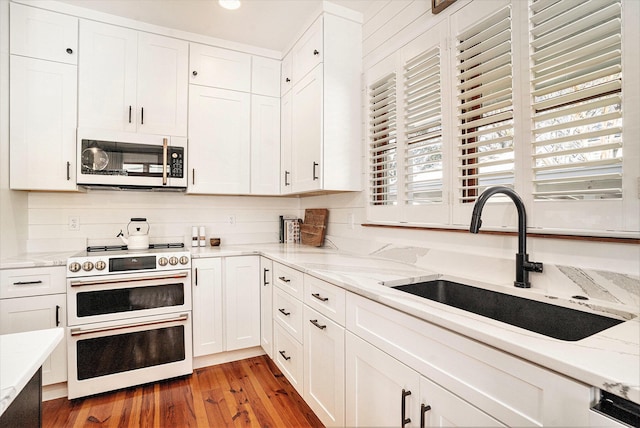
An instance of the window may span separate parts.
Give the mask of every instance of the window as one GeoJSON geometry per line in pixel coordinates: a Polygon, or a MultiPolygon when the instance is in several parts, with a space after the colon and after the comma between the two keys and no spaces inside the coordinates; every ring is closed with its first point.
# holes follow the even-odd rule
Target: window
{"type": "Polygon", "coordinates": [[[369,132],[370,142],[369,146],[370,150],[370,204],[375,206],[388,205],[396,205],[398,196],[397,167],[396,113],[396,81],[395,74],[390,74],[369,87],[369,99],[370,109],[369,118],[370,128],[369,132]]]}
{"type": "Polygon", "coordinates": [[[534,2],[531,7],[531,29],[533,121],[534,197],[540,200],[572,200],[622,198],[622,101],[621,8],[620,2],[590,2],[580,3],[568,1],[554,3],[543,0],[534,2]]]}
{"type": "Polygon", "coordinates": [[[507,7],[457,36],[456,56],[457,62],[457,90],[458,138],[458,198],[461,203],[474,202],[476,198],[483,190],[492,185],[514,186],[513,108],[512,93],[511,8],[507,7]]]}

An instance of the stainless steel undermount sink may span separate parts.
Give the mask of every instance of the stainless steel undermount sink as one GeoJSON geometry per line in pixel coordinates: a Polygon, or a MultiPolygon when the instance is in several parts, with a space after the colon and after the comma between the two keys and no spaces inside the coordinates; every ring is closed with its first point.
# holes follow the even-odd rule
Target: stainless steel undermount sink
{"type": "Polygon", "coordinates": [[[566,341],[578,341],[623,322],[622,320],[554,305],[459,283],[443,279],[437,279],[413,284],[394,286],[392,288],[453,307],[467,311],[515,326],[547,336],[566,341]]]}

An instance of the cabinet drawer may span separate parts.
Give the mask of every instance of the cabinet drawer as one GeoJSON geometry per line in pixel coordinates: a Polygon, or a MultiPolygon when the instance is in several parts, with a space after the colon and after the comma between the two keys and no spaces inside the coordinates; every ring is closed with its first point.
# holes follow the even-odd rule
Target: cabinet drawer
{"type": "Polygon", "coordinates": [[[282,327],[298,341],[302,343],[303,339],[303,303],[288,294],[281,289],[275,288],[273,298],[273,310],[274,318],[280,323],[282,327]]]}
{"type": "Polygon", "coordinates": [[[274,263],[274,269],[273,278],[276,285],[283,290],[284,290],[296,298],[302,301],[303,299],[303,273],[294,269],[278,263],[274,263]]]}
{"type": "Polygon", "coordinates": [[[62,293],[66,293],[66,273],[64,265],[59,267],[33,268],[0,270],[0,298],[11,298],[53,294],[62,293]]]}
{"type": "Polygon", "coordinates": [[[276,364],[301,396],[303,395],[303,349],[301,344],[290,335],[276,322],[274,325],[274,355],[276,364]]]}
{"type": "Polygon", "coordinates": [[[345,324],[345,304],[346,294],[345,290],[334,285],[305,274],[304,281],[304,303],[341,325],[345,324]]]}

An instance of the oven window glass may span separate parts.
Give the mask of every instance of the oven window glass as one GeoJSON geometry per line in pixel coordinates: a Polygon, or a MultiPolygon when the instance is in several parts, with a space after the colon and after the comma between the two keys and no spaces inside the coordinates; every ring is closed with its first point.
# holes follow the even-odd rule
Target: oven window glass
{"type": "Polygon", "coordinates": [[[184,305],[184,283],[176,283],[156,286],[138,287],[81,292],[76,295],[77,313],[77,317],[85,317],[108,314],[184,305]]]}
{"type": "Polygon", "coordinates": [[[183,325],[171,327],[79,340],[77,344],[77,372],[78,380],[87,379],[180,361],[185,360],[185,330],[183,325]]]}

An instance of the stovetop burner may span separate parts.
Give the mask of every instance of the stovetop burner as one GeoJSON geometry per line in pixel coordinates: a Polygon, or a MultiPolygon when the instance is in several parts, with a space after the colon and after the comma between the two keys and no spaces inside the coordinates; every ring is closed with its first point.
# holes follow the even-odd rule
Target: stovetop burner
{"type": "MultiPolygon", "coordinates": [[[[125,245],[110,245],[106,246],[88,246],[86,249],[87,253],[99,252],[114,251],[119,251],[128,250],[128,247],[125,245]]],[[[158,243],[156,244],[150,244],[148,249],[161,249],[180,248],[184,248],[184,243],[158,243]]]]}

